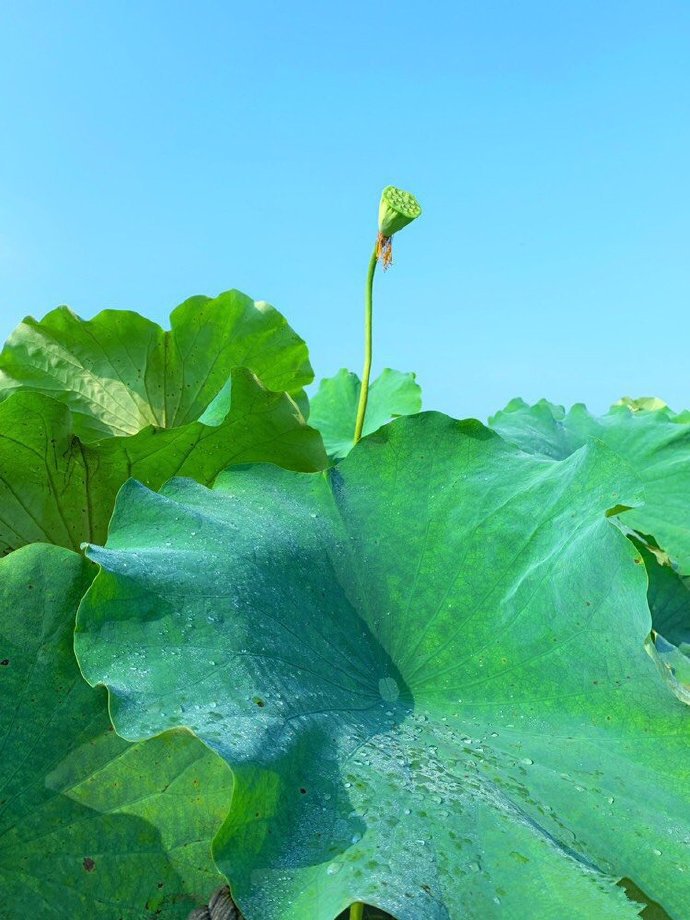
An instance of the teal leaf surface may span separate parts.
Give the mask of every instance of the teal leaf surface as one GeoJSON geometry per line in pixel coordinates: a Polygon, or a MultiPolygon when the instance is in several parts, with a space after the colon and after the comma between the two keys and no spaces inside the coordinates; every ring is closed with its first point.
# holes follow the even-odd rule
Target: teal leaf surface
{"type": "MultiPolygon", "coordinates": [[[[542,401],[531,407],[518,398],[490,420],[490,425],[506,439],[527,452],[560,459],[568,456],[592,438],[601,440],[622,457],[638,474],[644,485],[645,502],[643,506],[626,512],[622,518],[627,526],[643,534],[653,535],[659,545],[678,563],[683,574],[690,574],[690,418],[685,414],[675,414],[664,406],[655,409],[635,408],[633,412],[628,405],[613,406],[607,414],[597,417],[591,416],[583,405],[575,405],[567,412],[561,407],[542,401]]],[[[650,399],[627,402],[654,405],[650,399]]]]}
{"type": "MultiPolygon", "coordinates": [[[[62,548],[36,545],[21,549],[0,562],[0,916],[10,918],[132,920],[159,917],[183,920],[209,889],[222,881],[211,858],[210,841],[225,815],[233,782],[226,764],[187,732],[168,732],[144,743],[130,744],[113,733],[104,689],[89,687],[80,674],[72,648],[74,616],[79,600],[95,573],[95,567],[81,557],[62,548]]],[[[131,674],[138,673],[135,657],[126,662],[131,674]]]]}
{"type": "Polygon", "coordinates": [[[257,375],[268,390],[301,396],[302,388],[313,379],[306,346],[278,311],[264,302],[257,302],[235,289],[213,298],[194,296],[172,311],[169,332],[133,311],[104,310],[91,320],[83,320],[66,307],[57,308],[38,321],[29,316],[15,329],[0,354],[0,395],[19,388],[42,392],[65,403],[75,414],[75,433],[84,441],[98,440],[109,435],[132,435],[150,426],[163,429],[179,427],[197,421],[225,385],[234,367],[245,367],[257,375]]]}
{"type": "Polygon", "coordinates": [[[634,918],[640,910],[615,883],[625,877],[678,920],[690,914],[690,779],[688,710],[669,693],[643,646],[651,628],[644,567],[637,551],[605,515],[609,508],[640,503],[640,483],[605,445],[591,444],[561,462],[524,454],[476,422],[425,414],[393,422],[365,440],[327,474],[298,474],[263,465],[227,471],[212,489],[177,479],[157,494],[131,482],[120,493],[106,548],[89,548],[101,570],[80,607],[75,642],[86,679],[109,687],[114,724],[130,740],[185,724],[225,758],[236,775],[232,806],[213,851],[247,920],[331,920],[357,899],[403,920],[456,920],[530,916],[531,920],[634,918]],[[126,663],[136,653],[142,670],[133,676],[126,663]]]}
{"type": "MultiPolygon", "coordinates": [[[[352,448],[361,383],[357,375],[342,368],[334,377],[322,379],[318,391],[311,401],[310,423],[321,432],[328,456],[337,461],[347,455],[352,448]]],[[[416,383],[415,373],[404,373],[386,368],[370,386],[363,435],[371,434],[392,418],[419,413],[422,405],[421,387],[416,383]]]]}

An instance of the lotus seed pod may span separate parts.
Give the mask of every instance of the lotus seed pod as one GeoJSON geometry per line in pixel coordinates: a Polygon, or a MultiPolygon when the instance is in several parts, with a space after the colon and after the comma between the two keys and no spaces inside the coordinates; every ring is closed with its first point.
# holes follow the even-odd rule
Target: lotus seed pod
{"type": "Polygon", "coordinates": [[[379,209],[379,234],[388,239],[415,219],[421,214],[421,208],[415,197],[410,193],[393,186],[387,186],[382,193],[379,209]]]}

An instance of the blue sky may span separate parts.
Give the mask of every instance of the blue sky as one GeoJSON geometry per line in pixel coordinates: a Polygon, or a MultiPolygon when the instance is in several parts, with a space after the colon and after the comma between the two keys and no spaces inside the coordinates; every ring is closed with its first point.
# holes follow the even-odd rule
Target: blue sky
{"type": "Polygon", "coordinates": [[[417,371],[427,407],[481,419],[517,395],[603,409],[621,395],[660,395],[676,408],[690,408],[690,257],[690,5],[687,0],[543,2],[284,2],[37,2],[8,0],[0,6],[0,334],[4,338],[25,313],[39,315],[64,302],[86,317],[106,307],[135,309],[164,323],[171,308],[189,295],[236,287],[279,308],[308,342],[318,377],[344,366],[360,370],[362,293],[381,187],[392,183],[415,192],[424,216],[396,239],[396,265],[377,282],[375,298],[375,366],[417,371]]]}

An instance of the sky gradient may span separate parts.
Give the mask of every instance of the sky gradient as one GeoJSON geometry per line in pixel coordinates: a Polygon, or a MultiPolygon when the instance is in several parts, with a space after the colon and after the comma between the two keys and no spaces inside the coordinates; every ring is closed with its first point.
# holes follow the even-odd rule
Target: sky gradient
{"type": "Polygon", "coordinates": [[[64,302],[86,318],[104,307],[134,309],[164,323],[171,308],[194,293],[212,294],[233,287],[274,304],[308,342],[318,378],[345,366],[360,372],[362,357],[362,294],[381,188],[391,183],[413,191],[425,209],[422,217],[396,238],[394,267],[377,279],[375,295],[375,366],[417,371],[426,407],[483,419],[515,396],[569,404],[582,401],[598,412],[622,395],[659,395],[677,409],[690,408],[687,344],[690,338],[690,3],[680,2],[435,2],[208,2],[15,2],[0,3],[0,335],[3,339],[25,314],[39,315],[64,302]]]}

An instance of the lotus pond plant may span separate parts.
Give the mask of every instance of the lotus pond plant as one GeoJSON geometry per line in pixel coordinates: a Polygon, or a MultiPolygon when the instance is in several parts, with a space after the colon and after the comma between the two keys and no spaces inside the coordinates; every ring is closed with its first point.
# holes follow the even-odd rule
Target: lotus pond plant
{"type": "Polygon", "coordinates": [[[322,383],[310,402],[304,390],[314,378],[305,344],[275,309],[237,292],[189,300],[172,312],[168,331],[129,311],[108,311],[83,321],[65,307],[18,325],[0,356],[0,916],[80,920],[215,919],[221,909],[245,920],[628,920],[685,920],[690,914],[690,418],[652,399],[624,399],[598,419],[584,409],[514,401],[485,424],[422,411],[415,375],[387,369],[371,384],[373,273],[391,262],[391,238],[422,212],[414,196],[390,186],[384,190],[365,291],[365,364],[362,379],[344,369],[322,383]]]}
{"type": "Polygon", "coordinates": [[[378,262],[382,263],[385,271],[392,263],[392,236],[421,215],[421,208],[415,197],[410,193],[392,186],[387,186],[382,193],[379,207],[378,232],[376,243],[370,259],[365,286],[365,325],[364,340],[365,358],[353,439],[355,444],[360,440],[364,428],[373,355],[373,285],[375,272],[378,262]]]}

